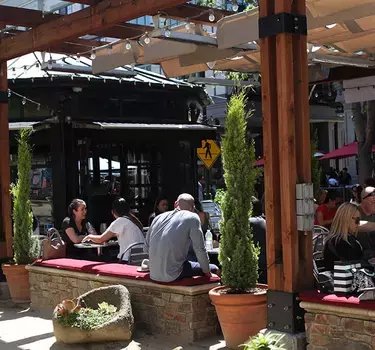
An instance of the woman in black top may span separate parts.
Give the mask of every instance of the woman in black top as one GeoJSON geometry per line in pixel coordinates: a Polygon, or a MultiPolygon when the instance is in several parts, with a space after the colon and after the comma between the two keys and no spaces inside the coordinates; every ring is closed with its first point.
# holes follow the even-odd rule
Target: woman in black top
{"type": "Polygon", "coordinates": [[[168,211],[168,200],[166,197],[162,196],[161,196],[157,198],[157,199],[154,206],[154,211],[149,217],[148,226],[152,226],[151,225],[156,216],[167,211],[168,211]]]}
{"type": "Polygon", "coordinates": [[[74,244],[80,243],[87,234],[91,233],[95,233],[93,227],[86,219],[87,211],[86,204],[83,200],[79,199],[74,199],[70,204],[68,208],[68,217],[65,218],[62,223],[62,237],[65,242],[67,246],[67,257],[72,258],[82,259],[88,258],[92,258],[92,252],[89,252],[88,249],[83,249],[75,248],[74,244]],[[93,232],[88,232],[92,230],[93,232]]]}
{"type": "Polygon", "coordinates": [[[357,239],[358,227],[360,223],[360,213],[357,205],[350,203],[345,203],[339,207],[333,220],[330,231],[326,239],[323,250],[324,264],[327,271],[332,271],[334,268],[334,262],[337,261],[347,261],[345,262],[364,260],[363,248],[357,239]]]}

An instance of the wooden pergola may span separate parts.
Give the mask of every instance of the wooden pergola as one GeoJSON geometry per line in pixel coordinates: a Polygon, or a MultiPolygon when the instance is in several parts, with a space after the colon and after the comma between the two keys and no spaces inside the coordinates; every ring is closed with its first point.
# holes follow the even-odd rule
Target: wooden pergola
{"type": "MultiPolygon", "coordinates": [[[[345,39],[353,40],[375,35],[375,25],[368,21],[363,21],[363,28],[354,20],[375,14],[374,1],[362,0],[360,6],[354,10],[351,0],[323,0],[319,1],[305,0],[259,0],[259,12],[260,22],[259,35],[254,39],[259,49],[242,55],[248,67],[234,63],[230,66],[217,62],[219,69],[246,71],[260,70],[262,75],[262,93],[265,171],[264,176],[266,196],[268,281],[270,291],[279,291],[292,294],[312,287],[312,232],[297,232],[296,213],[296,183],[311,183],[309,112],[308,89],[308,59],[307,44],[308,40],[315,45],[325,45],[322,54],[349,58],[358,57],[356,53],[347,53],[358,46],[345,45],[345,39]],[[329,36],[326,25],[338,22],[335,35],[341,46],[329,36]],[[308,17],[313,20],[314,25],[311,29],[307,21],[306,5],[308,5],[308,17]],[[327,49],[327,44],[335,50],[327,49]],[[285,25],[279,26],[280,20],[285,25]]],[[[206,8],[187,4],[182,0],[78,0],[74,2],[91,6],[68,15],[43,14],[39,11],[0,6],[0,29],[6,25],[24,26],[30,28],[24,32],[14,28],[3,30],[0,45],[0,149],[4,150],[0,162],[1,214],[7,245],[7,255],[12,257],[11,207],[9,189],[9,158],[6,151],[9,147],[7,92],[7,60],[35,51],[48,51],[75,54],[104,44],[92,36],[126,39],[151,31],[153,27],[124,23],[143,16],[165,13],[171,18],[198,24],[213,24],[222,17],[230,15],[229,11],[213,10],[215,20],[210,21],[209,16],[213,13],[206,8]]],[[[351,68],[335,75],[356,76],[362,74],[365,68],[371,68],[372,51],[367,49],[360,56],[363,60],[363,68],[351,68]]],[[[368,37],[366,42],[367,48],[371,45],[368,37]]],[[[332,65],[334,71],[339,64],[332,65]]]]}

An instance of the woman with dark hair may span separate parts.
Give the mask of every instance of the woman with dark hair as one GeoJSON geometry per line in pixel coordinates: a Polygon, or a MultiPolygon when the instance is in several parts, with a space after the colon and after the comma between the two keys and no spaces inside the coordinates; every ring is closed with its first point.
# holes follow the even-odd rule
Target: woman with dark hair
{"type": "Polygon", "coordinates": [[[361,185],[357,185],[352,188],[352,200],[351,198],[350,203],[357,204],[358,206],[361,202],[361,195],[363,188],[361,185]]]}
{"type": "Polygon", "coordinates": [[[129,205],[124,198],[119,198],[114,201],[112,205],[112,214],[115,219],[104,233],[100,235],[89,235],[84,238],[82,242],[91,241],[95,243],[102,243],[107,241],[116,236],[118,238],[119,246],[119,251],[118,258],[126,263],[129,257],[129,253],[124,254],[126,250],[131,244],[138,243],[144,243],[143,227],[140,221],[131,213],[129,205]]]}
{"type": "Polygon", "coordinates": [[[75,248],[74,244],[80,243],[93,227],[86,219],[87,211],[86,204],[83,200],[79,199],[74,199],[70,204],[68,208],[68,217],[65,218],[62,223],[62,238],[65,242],[67,247],[67,257],[78,258],[82,258],[82,254],[88,253],[86,252],[82,252],[82,249],[75,248]]]}
{"type": "Polygon", "coordinates": [[[199,200],[195,199],[195,211],[198,215],[200,219],[201,225],[202,230],[204,234],[206,233],[209,227],[209,214],[205,212],[204,211],[201,203],[199,200]]]}
{"type": "Polygon", "coordinates": [[[151,226],[152,223],[155,217],[164,212],[168,211],[168,200],[165,196],[161,196],[156,199],[154,207],[154,211],[149,217],[148,225],[151,226]]]}

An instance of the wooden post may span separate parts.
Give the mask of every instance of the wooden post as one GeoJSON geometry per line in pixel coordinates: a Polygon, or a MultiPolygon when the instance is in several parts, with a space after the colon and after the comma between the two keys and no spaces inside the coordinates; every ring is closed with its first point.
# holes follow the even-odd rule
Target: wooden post
{"type": "MultiPolygon", "coordinates": [[[[260,40],[261,56],[263,123],[263,132],[265,163],[265,186],[266,190],[267,242],[268,285],[270,290],[295,293],[312,286],[312,244],[311,233],[298,232],[296,222],[296,184],[311,182],[310,134],[309,117],[308,82],[306,36],[298,33],[281,32],[275,35],[265,36],[260,40]]],[[[306,0],[259,0],[260,18],[266,17],[281,13],[306,16],[306,0]]]]}
{"type": "Polygon", "coordinates": [[[0,157],[0,198],[1,206],[0,204],[1,212],[1,230],[5,233],[6,249],[7,257],[13,257],[12,246],[12,230],[11,207],[10,184],[9,137],[9,128],[7,94],[8,85],[7,78],[7,62],[0,62],[0,149],[2,153],[0,157]]]}

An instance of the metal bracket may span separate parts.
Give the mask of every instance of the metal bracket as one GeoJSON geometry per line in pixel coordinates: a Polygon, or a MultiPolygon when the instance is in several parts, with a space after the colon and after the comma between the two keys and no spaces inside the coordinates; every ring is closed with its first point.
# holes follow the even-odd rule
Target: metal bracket
{"type": "Polygon", "coordinates": [[[306,16],[288,13],[280,13],[273,15],[259,18],[259,37],[263,38],[283,33],[307,35],[307,20],[306,16]]]}
{"type": "Polygon", "coordinates": [[[6,91],[0,91],[0,103],[2,103],[7,104],[8,102],[8,92],[6,91]]]}
{"type": "Polygon", "coordinates": [[[299,300],[298,293],[289,293],[285,292],[268,290],[267,295],[267,320],[268,324],[266,328],[292,334],[296,334],[304,331],[304,310],[299,305],[299,300]]]}

